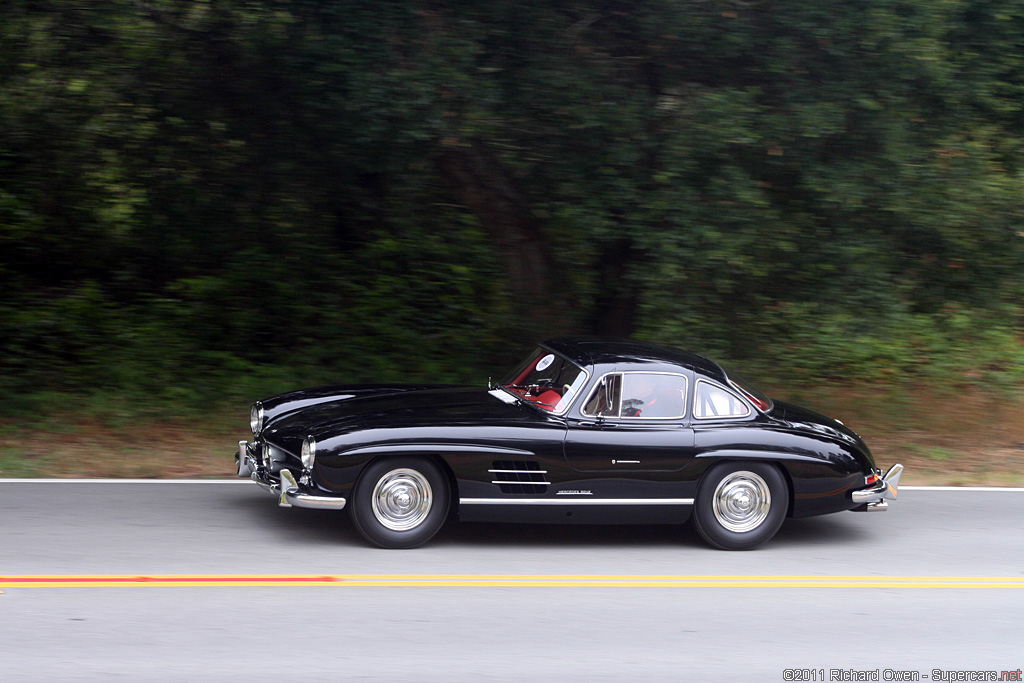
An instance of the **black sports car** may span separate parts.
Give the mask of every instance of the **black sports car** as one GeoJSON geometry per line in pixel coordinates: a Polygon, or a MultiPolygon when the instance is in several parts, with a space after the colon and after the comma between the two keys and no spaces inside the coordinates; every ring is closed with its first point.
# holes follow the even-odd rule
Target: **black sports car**
{"type": "Polygon", "coordinates": [[[452,514],[465,521],[567,523],[682,523],[692,516],[696,529],[710,544],[723,549],[751,549],[772,538],[787,516],[801,517],[847,510],[884,510],[896,496],[902,465],[896,464],[883,476],[864,441],[840,422],[797,406],[773,401],[705,357],[652,343],[561,337],[543,343],[499,383],[486,387],[367,385],[300,390],[257,402],[250,413],[254,442],[238,442],[237,472],[278,495],[280,505],[340,510],[348,506],[354,525],[371,543],[388,548],[412,548],[429,540],[452,514]]]}

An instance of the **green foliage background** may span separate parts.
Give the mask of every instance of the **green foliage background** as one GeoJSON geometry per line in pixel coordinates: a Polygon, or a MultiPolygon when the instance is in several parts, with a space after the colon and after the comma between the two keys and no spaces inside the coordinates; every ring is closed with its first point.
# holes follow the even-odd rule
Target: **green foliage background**
{"type": "Polygon", "coordinates": [[[253,396],[306,383],[426,379],[482,382],[539,338],[564,333],[634,334],[739,362],[770,380],[926,379],[944,384],[995,380],[1014,388],[1024,376],[1024,2],[1014,0],[530,2],[289,2],[273,0],[113,0],[103,3],[6,0],[0,20],[0,390],[6,399],[68,391],[107,391],[200,405],[218,396],[253,396]]]}

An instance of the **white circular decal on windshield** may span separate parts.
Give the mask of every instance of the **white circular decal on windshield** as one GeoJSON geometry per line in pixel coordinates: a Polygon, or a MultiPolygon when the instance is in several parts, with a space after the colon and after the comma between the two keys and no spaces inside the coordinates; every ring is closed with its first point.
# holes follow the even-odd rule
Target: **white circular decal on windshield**
{"type": "Polygon", "coordinates": [[[555,356],[554,354],[548,354],[548,355],[539,360],[536,366],[536,371],[542,371],[546,369],[554,362],[555,356]]]}

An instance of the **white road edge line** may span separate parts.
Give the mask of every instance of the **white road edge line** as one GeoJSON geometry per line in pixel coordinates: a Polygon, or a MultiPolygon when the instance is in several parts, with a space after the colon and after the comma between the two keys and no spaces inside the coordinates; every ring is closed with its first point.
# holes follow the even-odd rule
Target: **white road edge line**
{"type": "Polygon", "coordinates": [[[15,483],[75,484],[247,484],[251,484],[252,480],[243,478],[231,479],[101,479],[79,478],[0,478],[0,484],[15,483]]]}
{"type": "Polygon", "coordinates": [[[1024,487],[992,487],[970,486],[925,486],[903,485],[898,487],[899,491],[908,490],[931,491],[991,491],[1014,492],[1024,492],[1024,487]]]}
{"type": "MultiPolygon", "coordinates": [[[[251,480],[246,478],[226,479],[101,479],[79,478],[0,478],[0,484],[25,483],[48,484],[252,484],[251,480]]],[[[1000,492],[1024,492],[1024,487],[987,487],[973,486],[969,487],[951,486],[929,486],[901,485],[898,490],[973,492],[995,491],[1000,492]]]]}

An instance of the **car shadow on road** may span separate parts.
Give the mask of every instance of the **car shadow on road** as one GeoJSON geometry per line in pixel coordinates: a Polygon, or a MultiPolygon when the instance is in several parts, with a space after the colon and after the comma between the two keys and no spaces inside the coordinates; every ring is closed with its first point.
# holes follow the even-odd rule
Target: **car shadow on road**
{"type": "MultiPolygon", "coordinates": [[[[455,546],[498,547],[616,547],[631,548],[708,547],[689,523],[678,525],[575,525],[459,522],[452,518],[428,544],[432,547],[455,546]]],[[[367,543],[354,528],[347,512],[315,510],[297,508],[283,509],[271,504],[263,498],[241,501],[239,509],[259,528],[268,534],[279,535],[283,540],[296,545],[323,544],[368,547],[367,543]]],[[[820,544],[839,546],[869,542],[873,534],[851,514],[838,513],[833,515],[801,519],[787,519],[778,533],[764,548],[803,547],[820,544]]]]}
{"type": "MultiPolygon", "coordinates": [[[[559,525],[462,523],[446,525],[431,544],[472,545],[488,547],[513,545],[540,547],[603,546],[659,548],[678,547],[709,548],[690,523],[679,525],[559,525]]],[[[775,537],[763,547],[805,546],[823,544],[839,546],[867,542],[870,538],[870,532],[859,525],[842,519],[840,514],[806,519],[788,519],[775,537]]]]}
{"type": "Polygon", "coordinates": [[[623,547],[649,547],[694,546],[699,544],[700,540],[689,524],[679,525],[584,525],[489,523],[453,523],[442,529],[432,543],[448,545],[470,545],[484,547],[515,546],[550,547],[618,546],[623,547]]]}
{"type": "Polygon", "coordinates": [[[817,517],[794,519],[787,519],[776,536],[770,543],[771,547],[807,546],[819,544],[836,546],[837,547],[849,544],[861,544],[869,542],[874,534],[855,518],[866,513],[854,513],[840,512],[833,514],[817,517]]]}

